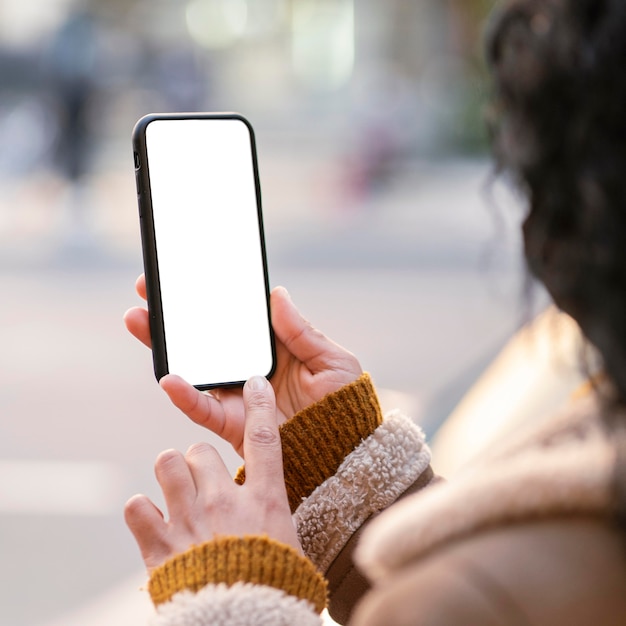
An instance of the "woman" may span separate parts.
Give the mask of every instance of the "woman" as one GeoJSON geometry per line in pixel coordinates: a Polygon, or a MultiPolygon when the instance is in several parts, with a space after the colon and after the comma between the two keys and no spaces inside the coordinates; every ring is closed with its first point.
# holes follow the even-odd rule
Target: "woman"
{"type": "MultiPolygon", "coordinates": [[[[279,351],[279,368],[270,385],[258,377],[248,382],[241,395],[231,391],[207,397],[172,375],[161,384],[174,403],[192,419],[228,440],[247,462],[234,485],[213,447],[193,446],[185,456],[169,450],[158,458],[156,469],[169,511],[169,521],[142,495],[129,500],[125,514],[151,575],[149,588],[157,609],[153,624],[317,624],[328,591],[332,616],[356,626],[416,624],[626,624],[626,554],[624,550],[626,487],[624,428],[626,421],[626,212],[626,8],[622,0],[509,0],[495,16],[488,39],[488,58],[494,79],[493,142],[497,162],[527,197],[529,210],[524,225],[525,253],[530,271],[545,285],[557,305],[573,317],[603,358],[604,374],[558,416],[500,445],[452,483],[437,480],[430,467],[430,455],[420,430],[398,412],[382,417],[372,383],[355,358],[306,323],[280,287],[272,293],[272,310],[279,351]]],[[[125,317],[130,331],[149,345],[146,311],[134,308],[125,317]]]]}

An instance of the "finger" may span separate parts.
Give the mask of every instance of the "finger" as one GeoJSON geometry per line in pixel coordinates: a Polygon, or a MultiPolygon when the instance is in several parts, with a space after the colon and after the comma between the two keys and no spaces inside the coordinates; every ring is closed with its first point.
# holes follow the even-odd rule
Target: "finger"
{"type": "Polygon", "coordinates": [[[278,429],[274,391],[265,378],[256,376],[246,383],[243,394],[246,417],[244,433],[244,457],[246,465],[246,483],[250,486],[256,485],[269,490],[276,484],[284,486],[281,443],[278,429]]]}
{"type": "Polygon", "coordinates": [[[340,361],[351,355],[337,344],[311,325],[300,313],[293,303],[285,287],[276,287],[271,294],[272,323],[276,336],[295,357],[306,365],[313,373],[328,366],[329,360],[336,359],[340,361]]]}
{"type": "Polygon", "coordinates": [[[217,450],[211,445],[207,443],[199,443],[191,446],[188,450],[185,456],[186,462],[192,473],[198,496],[206,496],[220,491],[227,487],[232,487],[234,483],[230,474],[217,450]]]}
{"type": "Polygon", "coordinates": [[[154,567],[167,557],[168,551],[167,545],[165,540],[166,526],[162,512],[145,495],[135,495],[127,502],[124,509],[124,515],[126,523],[137,543],[142,556],[148,568],[154,567]]]}
{"type": "Polygon", "coordinates": [[[172,403],[193,421],[199,425],[210,430],[229,443],[243,457],[243,425],[244,419],[241,389],[225,390],[216,390],[210,393],[204,393],[199,391],[180,377],[172,374],[162,377],[159,384],[169,397],[172,403]]]}
{"type": "Polygon", "coordinates": [[[166,450],[160,454],[155,463],[155,473],[165,499],[170,518],[179,518],[184,511],[195,501],[197,492],[193,476],[183,455],[176,450],[166,450]]]}
{"type": "Polygon", "coordinates": [[[149,325],[149,316],[148,312],[145,308],[137,307],[133,307],[126,312],[123,319],[127,329],[132,335],[149,348],[151,348],[151,341],[149,325]]]}
{"type": "Polygon", "coordinates": [[[138,295],[145,300],[147,299],[147,295],[145,278],[145,274],[142,273],[137,279],[135,284],[135,288],[138,295]]]}
{"type": "Polygon", "coordinates": [[[218,436],[222,436],[224,430],[225,420],[224,412],[220,402],[214,396],[201,392],[177,375],[170,374],[163,377],[159,382],[162,389],[166,392],[173,404],[193,421],[217,434],[218,436]]]}

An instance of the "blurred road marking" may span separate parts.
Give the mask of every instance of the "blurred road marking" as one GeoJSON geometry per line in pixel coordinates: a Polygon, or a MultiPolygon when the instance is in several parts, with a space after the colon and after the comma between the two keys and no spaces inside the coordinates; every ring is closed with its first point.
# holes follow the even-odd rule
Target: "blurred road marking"
{"type": "Polygon", "coordinates": [[[124,488],[125,482],[121,471],[116,465],[94,462],[81,462],[22,460],[0,460],[0,514],[63,515],[95,516],[120,514],[120,504],[124,499],[124,488]]]}

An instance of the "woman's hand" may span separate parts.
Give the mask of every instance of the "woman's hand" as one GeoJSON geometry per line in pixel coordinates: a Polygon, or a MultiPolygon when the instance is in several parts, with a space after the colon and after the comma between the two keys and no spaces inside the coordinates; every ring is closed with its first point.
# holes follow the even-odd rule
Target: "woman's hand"
{"type": "Polygon", "coordinates": [[[156,475],[163,492],[169,516],[166,522],[163,513],[145,496],[139,495],[129,499],[125,509],[125,519],[137,542],[148,571],[152,570],[178,554],[186,551],[193,545],[200,545],[219,536],[267,535],[271,538],[301,550],[292,520],[283,478],[282,454],[273,389],[263,377],[255,377],[248,381],[243,390],[243,401],[245,416],[243,451],[246,464],[246,483],[240,486],[234,482],[217,451],[210,444],[198,444],[190,448],[185,456],[174,450],[165,451],[158,457],[155,467],[156,475]]]}
{"type": "MultiPolygon", "coordinates": [[[[278,287],[271,292],[272,323],[276,337],[277,367],[271,381],[275,391],[279,424],[290,419],[294,414],[358,378],[363,372],[356,358],[317,330],[301,316],[284,288],[278,287]]],[[[241,390],[227,389],[201,393],[178,376],[168,375],[161,379],[160,384],[172,402],[192,420],[214,432],[232,445],[238,453],[242,454],[244,426],[244,413],[241,390]]],[[[127,311],[124,318],[128,331],[150,348],[150,338],[148,313],[145,308],[136,307],[127,311]]],[[[146,298],[145,278],[142,274],[136,282],[137,292],[142,298],[146,298]]]]}

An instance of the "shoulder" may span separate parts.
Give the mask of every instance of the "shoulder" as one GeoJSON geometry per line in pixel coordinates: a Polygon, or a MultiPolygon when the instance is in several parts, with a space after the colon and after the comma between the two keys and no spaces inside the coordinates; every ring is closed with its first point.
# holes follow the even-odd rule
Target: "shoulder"
{"type": "Polygon", "coordinates": [[[599,623],[608,626],[626,623],[626,548],[617,532],[600,517],[573,517],[530,521],[486,531],[448,544],[418,562],[396,571],[377,584],[357,610],[352,624],[360,626],[419,624],[434,626],[453,624],[510,625],[569,625],[599,623]]]}

